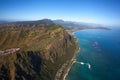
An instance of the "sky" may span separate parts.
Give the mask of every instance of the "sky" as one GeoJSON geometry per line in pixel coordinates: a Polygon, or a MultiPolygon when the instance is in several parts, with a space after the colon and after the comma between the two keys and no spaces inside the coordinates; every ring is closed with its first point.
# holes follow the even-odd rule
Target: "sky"
{"type": "Polygon", "coordinates": [[[90,23],[104,24],[109,25],[120,25],[120,0],[0,0],[0,20],[10,20],[17,21],[34,20],[38,20],[46,18],[53,19],[53,20],[57,19],[61,19],[69,21],[85,22],[90,23]]]}

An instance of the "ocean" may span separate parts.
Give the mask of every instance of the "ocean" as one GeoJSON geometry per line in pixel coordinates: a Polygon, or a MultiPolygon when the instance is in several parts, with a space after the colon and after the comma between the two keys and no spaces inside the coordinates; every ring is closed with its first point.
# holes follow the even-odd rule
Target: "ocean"
{"type": "Polygon", "coordinates": [[[76,56],[76,61],[72,66],[66,78],[66,80],[120,80],[120,28],[111,28],[111,30],[102,30],[94,29],[84,30],[78,31],[73,33],[76,38],[78,39],[78,43],[80,47],[80,51],[76,56]]]}

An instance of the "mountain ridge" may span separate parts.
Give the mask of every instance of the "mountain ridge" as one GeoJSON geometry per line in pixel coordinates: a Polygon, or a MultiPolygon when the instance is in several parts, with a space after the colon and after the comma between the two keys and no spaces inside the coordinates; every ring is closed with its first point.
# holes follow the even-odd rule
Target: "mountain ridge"
{"type": "Polygon", "coordinates": [[[8,50],[9,49],[14,48],[18,48],[21,50],[8,54],[4,55],[0,55],[0,79],[9,80],[53,80],[57,71],[64,63],[72,58],[77,48],[77,45],[75,41],[76,39],[66,31],[63,27],[63,26],[51,23],[51,21],[47,20],[49,21],[45,22],[42,20],[42,22],[40,21],[38,21],[39,23],[34,22],[29,24],[28,22],[24,24],[23,23],[9,23],[1,24],[0,27],[0,51],[8,50]],[[34,28],[33,26],[34,24],[34,28]]]}

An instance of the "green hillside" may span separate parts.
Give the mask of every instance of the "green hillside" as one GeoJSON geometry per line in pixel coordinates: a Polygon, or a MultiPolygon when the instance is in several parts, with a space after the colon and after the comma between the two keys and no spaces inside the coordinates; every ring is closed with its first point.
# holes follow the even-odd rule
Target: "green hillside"
{"type": "Polygon", "coordinates": [[[0,51],[4,51],[8,49],[15,48],[20,48],[20,50],[13,53],[2,55],[0,53],[0,80],[53,80],[57,70],[62,66],[62,64],[71,59],[74,54],[77,47],[75,40],[73,37],[74,36],[69,35],[63,27],[59,25],[52,24],[42,23],[43,24],[37,22],[37,24],[29,22],[26,24],[22,22],[20,23],[1,24],[0,25],[0,51]]]}

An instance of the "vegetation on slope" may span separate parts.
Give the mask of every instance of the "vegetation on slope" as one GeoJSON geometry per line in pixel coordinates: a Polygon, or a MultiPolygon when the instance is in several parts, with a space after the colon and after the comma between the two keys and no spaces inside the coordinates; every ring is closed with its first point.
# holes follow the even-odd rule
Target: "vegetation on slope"
{"type": "Polygon", "coordinates": [[[4,50],[12,48],[20,48],[20,50],[14,53],[5,55],[0,55],[0,80],[42,80],[53,80],[55,75],[57,71],[61,66],[62,64],[68,60],[70,60],[74,54],[76,47],[75,40],[72,36],[67,33],[65,29],[61,26],[60,25],[50,24],[50,22],[48,19],[49,24],[41,23],[43,21],[39,21],[39,23],[33,22],[34,23],[30,24],[32,22],[22,23],[24,22],[19,23],[1,24],[2,26],[0,30],[0,50],[4,50]],[[29,24],[29,28],[24,26],[28,26],[29,24]],[[4,28],[3,26],[4,24],[4,28]],[[13,26],[14,24],[14,28],[13,26]]]}

